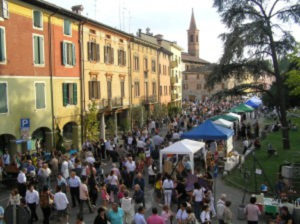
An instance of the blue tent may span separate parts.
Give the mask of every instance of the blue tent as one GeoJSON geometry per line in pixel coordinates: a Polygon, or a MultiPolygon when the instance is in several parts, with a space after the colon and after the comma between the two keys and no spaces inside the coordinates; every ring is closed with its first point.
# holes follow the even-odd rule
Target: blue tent
{"type": "Polygon", "coordinates": [[[183,139],[192,139],[197,140],[201,139],[206,140],[226,140],[232,136],[234,135],[234,131],[231,129],[225,128],[221,126],[215,124],[210,120],[206,120],[206,121],[197,127],[193,128],[191,131],[183,133],[181,137],[183,139]]]}
{"type": "Polygon", "coordinates": [[[262,103],[261,99],[257,98],[259,97],[254,96],[252,97],[248,100],[247,100],[245,104],[250,106],[254,108],[258,108],[262,103]]]}

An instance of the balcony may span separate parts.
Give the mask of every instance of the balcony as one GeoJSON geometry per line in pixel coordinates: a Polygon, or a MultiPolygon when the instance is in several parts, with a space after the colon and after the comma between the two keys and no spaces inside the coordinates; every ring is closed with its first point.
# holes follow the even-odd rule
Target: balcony
{"type": "Polygon", "coordinates": [[[116,97],[114,98],[108,99],[108,109],[112,109],[119,108],[123,106],[123,99],[120,97],[116,97]]]}
{"type": "Polygon", "coordinates": [[[143,104],[152,104],[157,103],[158,99],[157,101],[157,96],[155,95],[151,95],[153,96],[145,96],[143,100],[142,101],[143,104]]]}
{"type": "Polygon", "coordinates": [[[170,62],[170,66],[172,68],[170,69],[175,68],[178,66],[178,60],[174,60],[170,62]]]}
{"type": "Polygon", "coordinates": [[[179,94],[177,93],[172,93],[171,96],[171,100],[173,101],[181,99],[180,98],[179,94]]]}
{"type": "Polygon", "coordinates": [[[103,99],[99,101],[98,109],[101,110],[103,110],[107,108],[108,106],[108,100],[107,99],[103,99]]]}
{"type": "Polygon", "coordinates": [[[171,85],[175,85],[180,83],[178,83],[179,81],[178,76],[172,76],[171,79],[171,85]]]}

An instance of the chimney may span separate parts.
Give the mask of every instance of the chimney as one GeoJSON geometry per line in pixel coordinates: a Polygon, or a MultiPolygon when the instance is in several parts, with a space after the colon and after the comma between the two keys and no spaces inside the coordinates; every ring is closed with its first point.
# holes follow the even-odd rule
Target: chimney
{"type": "Polygon", "coordinates": [[[162,34],[158,34],[154,36],[157,40],[157,41],[160,46],[163,39],[163,35],[162,34]]]}
{"type": "Polygon", "coordinates": [[[73,10],[71,11],[77,14],[81,15],[84,9],[83,5],[75,5],[74,7],[73,5],[71,9],[73,10]]]}
{"type": "Polygon", "coordinates": [[[138,29],[137,36],[140,37],[141,37],[142,29],[138,29]]]}

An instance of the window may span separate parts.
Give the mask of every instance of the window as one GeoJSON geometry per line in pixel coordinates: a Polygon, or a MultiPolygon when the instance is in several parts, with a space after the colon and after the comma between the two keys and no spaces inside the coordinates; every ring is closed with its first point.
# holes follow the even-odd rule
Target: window
{"type": "Polygon", "coordinates": [[[100,99],[100,81],[90,81],[88,82],[89,88],[89,99],[91,100],[96,99],[100,99]]]}
{"type": "Polygon", "coordinates": [[[111,80],[108,80],[107,83],[107,95],[108,99],[111,99],[112,97],[112,84],[111,80]]]}
{"type": "Polygon", "coordinates": [[[140,90],[139,83],[137,80],[134,84],[134,95],[135,97],[139,97],[140,95],[140,90]]]}
{"type": "Polygon", "coordinates": [[[105,46],[104,47],[104,62],[107,64],[114,64],[114,49],[109,45],[105,46]]]}
{"type": "Polygon", "coordinates": [[[160,88],[159,93],[161,97],[162,95],[162,86],[160,84],[160,88]]]}
{"type": "Polygon", "coordinates": [[[159,75],[161,75],[161,64],[159,64],[159,75]]]}
{"type": "Polygon", "coordinates": [[[124,50],[120,49],[118,51],[118,65],[125,66],[126,66],[126,52],[124,50]]]}
{"type": "Polygon", "coordinates": [[[33,13],[33,27],[38,29],[42,29],[43,27],[43,17],[41,12],[36,10],[34,10],[33,13]]]}
{"type": "Polygon", "coordinates": [[[197,84],[197,89],[200,90],[201,90],[201,84],[197,84]]]}
{"type": "Polygon", "coordinates": [[[39,35],[33,35],[33,44],[34,60],[34,64],[37,65],[44,65],[44,37],[39,35]]]}
{"type": "Polygon", "coordinates": [[[6,61],[6,44],[5,35],[5,31],[4,27],[0,27],[0,63],[5,63],[6,61]]]}
{"type": "Polygon", "coordinates": [[[72,34],[72,24],[70,20],[66,19],[64,19],[64,35],[66,35],[71,36],[72,34]]]}
{"type": "Polygon", "coordinates": [[[0,18],[8,19],[9,18],[8,3],[6,0],[0,0],[0,18]]]}
{"type": "Polygon", "coordinates": [[[75,44],[68,42],[62,42],[62,64],[66,66],[75,66],[76,62],[75,49],[75,44]]]}
{"type": "Polygon", "coordinates": [[[72,105],[77,105],[77,84],[75,83],[63,83],[63,106],[72,105]]]}
{"type": "Polygon", "coordinates": [[[156,82],[153,82],[152,85],[152,95],[155,96],[156,94],[156,82]]]}
{"type": "Polygon", "coordinates": [[[135,71],[139,71],[139,57],[138,56],[134,56],[134,69],[135,71]]]}
{"type": "Polygon", "coordinates": [[[166,66],[166,65],[163,65],[163,75],[166,75],[166,69],[167,71],[166,66]]]}
{"type": "Polygon", "coordinates": [[[8,113],[8,96],[7,87],[7,83],[0,83],[0,113],[8,113]]]}
{"type": "Polygon", "coordinates": [[[190,42],[193,42],[193,35],[190,35],[190,42]]]}
{"type": "Polygon", "coordinates": [[[151,69],[154,74],[156,71],[156,61],[154,60],[152,60],[151,65],[151,69]]]}
{"type": "Polygon", "coordinates": [[[35,83],[35,87],[36,101],[36,109],[42,109],[46,108],[45,99],[45,83],[35,83]]]}
{"type": "Polygon", "coordinates": [[[148,59],[146,58],[144,58],[144,70],[148,70],[148,59]]]}
{"type": "Polygon", "coordinates": [[[121,93],[121,97],[124,98],[125,96],[125,81],[123,80],[122,79],[120,83],[121,93]]]}
{"type": "Polygon", "coordinates": [[[97,42],[92,41],[91,42],[87,42],[88,52],[88,60],[94,62],[99,62],[100,60],[100,51],[99,44],[95,43],[97,42]]]}

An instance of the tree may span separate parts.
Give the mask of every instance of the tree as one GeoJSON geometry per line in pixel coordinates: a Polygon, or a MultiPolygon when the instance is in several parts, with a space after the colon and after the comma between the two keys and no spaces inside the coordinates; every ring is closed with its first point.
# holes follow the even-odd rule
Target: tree
{"type": "Polygon", "coordinates": [[[292,22],[296,24],[300,24],[300,5],[298,0],[214,0],[214,7],[218,10],[223,22],[230,31],[220,35],[224,43],[224,51],[219,64],[214,69],[207,83],[212,86],[216,83],[234,76],[239,80],[243,80],[245,77],[250,75],[257,78],[263,75],[267,75],[275,77],[275,83],[277,87],[277,108],[279,111],[279,116],[282,126],[282,133],[283,149],[290,149],[288,126],[286,114],[286,104],[284,100],[283,75],[280,71],[279,63],[279,59],[285,56],[295,47],[296,41],[289,31],[284,29],[281,23],[292,22]]]}
{"type": "Polygon", "coordinates": [[[93,141],[97,141],[99,137],[99,131],[100,123],[98,119],[98,110],[94,101],[88,106],[88,111],[85,116],[84,119],[84,135],[86,140],[93,141]]]}
{"type": "Polygon", "coordinates": [[[292,54],[289,55],[289,59],[291,63],[291,68],[289,72],[287,73],[287,77],[286,84],[291,88],[290,93],[290,95],[296,96],[300,96],[300,56],[299,58],[300,50],[300,45],[299,43],[297,47],[295,50],[292,54]]]}

